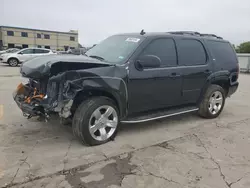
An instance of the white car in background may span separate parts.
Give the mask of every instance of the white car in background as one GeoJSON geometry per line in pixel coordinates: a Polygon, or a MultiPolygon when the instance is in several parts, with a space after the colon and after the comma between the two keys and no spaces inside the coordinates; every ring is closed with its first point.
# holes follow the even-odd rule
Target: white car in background
{"type": "Polygon", "coordinates": [[[52,51],[53,50],[42,48],[27,48],[23,49],[13,53],[8,53],[0,55],[0,63],[4,63],[8,64],[13,67],[17,66],[19,64],[31,59],[35,57],[46,55],[56,54],[52,51]]]}

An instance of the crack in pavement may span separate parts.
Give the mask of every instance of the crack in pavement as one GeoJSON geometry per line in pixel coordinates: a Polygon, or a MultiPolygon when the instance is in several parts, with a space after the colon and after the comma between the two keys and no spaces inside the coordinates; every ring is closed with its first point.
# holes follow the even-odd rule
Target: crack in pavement
{"type": "MultiPolygon", "coordinates": [[[[56,175],[64,175],[68,172],[69,173],[78,171],[84,167],[88,167],[97,163],[100,162],[111,160],[112,158],[120,156],[124,154],[130,154],[147,148],[156,146],[160,146],[162,143],[171,141],[179,138],[183,138],[187,136],[187,135],[185,135],[180,137],[163,141],[163,142],[145,147],[136,149],[133,151],[126,153],[122,153],[116,156],[108,158],[105,154],[102,155],[106,158],[103,160],[104,159],[101,160],[89,163],[86,165],[79,165],[78,167],[72,168],[68,170],[62,169],[64,170],[60,171],[50,174],[43,176],[41,176],[33,177],[28,180],[23,181],[21,182],[13,183],[19,171],[19,167],[16,172],[10,184],[4,186],[3,188],[10,187],[16,185],[20,185],[36,180],[44,178],[49,177],[56,175]]],[[[215,169],[219,169],[220,174],[223,179],[223,180],[225,183],[229,188],[234,184],[238,182],[243,179],[246,175],[238,179],[237,181],[229,183],[226,181],[226,177],[225,176],[222,172],[222,170],[219,164],[213,157],[206,147],[197,134],[191,133],[189,135],[192,135],[196,137],[199,141],[202,146],[209,155],[211,157],[209,158],[218,168],[215,169]]],[[[226,126],[230,125],[234,123],[241,122],[245,122],[249,120],[250,120],[250,118],[246,118],[246,119],[236,121],[227,123],[226,126]]],[[[72,139],[69,145],[67,152],[65,153],[65,157],[67,157],[71,146],[72,144],[72,139]]],[[[151,173],[152,176],[160,178],[165,178],[160,176],[159,176],[152,174],[151,173]]],[[[164,180],[169,181],[175,183],[179,183],[172,180],[166,179],[164,180]]],[[[130,172],[129,174],[123,173],[124,176],[131,174],[133,174],[135,173],[130,172]]],[[[37,141],[32,150],[33,150],[37,143],[39,143],[39,141],[37,141]]],[[[26,162],[27,159],[22,162],[22,164],[26,162]]],[[[204,124],[204,123],[200,124],[198,125],[200,126],[204,124]]],[[[197,155],[197,157],[203,157],[198,155],[197,155]]],[[[136,175],[138,175],[138,174],[134,174],[136,175]]],[[[123,176],[122,180],[124,178],[123,176]]]]}
{"type": "Polygon", "coordinates": [[[72,187],[84,186],[89,187],[107,187],[113,185],[121,186],[123,180],[126,175],[136,174],[131,171],[137,167],[138,166],[129,164],[132,156],[132,153],[128,153],[126,157],[123,157],[119,156],[110,158],[109,162],[107,164],[104,160],[103,162],[105,163],[98,164],[95,166],[89,168],[81,169],[80,171],[76,171],[71,174],[67,174],[65,178],[72,187]],[[100,165],[102,166],[97,166],[100,165]]]}
{"type": "Polygon", "coordinates": [[[132,154],[138,151],[142,151],[141,150],[156,146],[158,146],[163,143],[171,141],[177,139],[186,137],[188,135],[186,135],[176,138],[167,140],[157,144],[146,146],[148,147],[139,148],[133,151],[127,153],[127,152],[122,153],[112,157],[105,159],[100,160],[83,165],[78,165],[80,166],[76,167],[66,170],[62,170],[55,173],[50,174],[43,176],[38,176],[30,179],[26,181],[16,183],[12,183],[14,182],[8,184],[1,188],[8,188],[17,185],[22,185],[29,182],[37,180],[44,178],[53,176],[54,175],[64,175],[69,174],[73,175],[76,171],[79,171],[87,168],[91,166],[100,162],[102,162],[114,159],[122,155],[127,154],[132,154]]]}
{"type": "MultiPolygon", "coordinates": [[[[139,176],[152,176],[156,178],[162,179],[169,182],[170,183],[174,183],[180,185],[181,185],[180,183],[175,181],[171,179],[165,178],[167,177],[160,176],[148,171],[140,165],[137,164],[136,166],[137,166],[136,170],[137,170],[142,174],[134,173],[132,174],[139,176]],[[141,170],[142,169],[144,170],[141,170]]],[[[165,147],[164,149],[166,149],[165,147]]],[[[140,160],[139,158],[138,160],[140,160]]]]}
{"type": "MultiPolygon", "coordinates": [[[[19,167],[16,172],[10,183],[10,186],[12,184],[17,175],[20,168],[21,167],[19,167]]],[[[5,186],[8,187],[8,186],[9,185],[5,186]]]]}
{"type": "MultiPolygon", "coordinates": [[[[21,166],[25,163],[29,166],[28,175],[29,180],[30,178],[30,168],[31,166],[27,161],[29,155],[29,153],[25,159],[20,159],[20,161],[22,161],[19,166],[15,174],[10,183],[5,186],[6,187],[11,187],[19,171],[21,166]]],[[[30,152],[31,153],[34,149],[38,142],[39,141],[37,141],[32,148],[30,152]]]]}
{"type": "Polygon", "coordinates": [[[246,173],[245,175],[234,182],[231,182],[229,185],[230,188],[231,188],[232,185],[238,183],[240,181],[249,174],[250,174],[250,172],[246,173]]]}
{"type": "Polygon", "coordinates": [[[64,164],[63,171],[65,170],[65,166],[68,161],[66,158],[67,158],[69,151],[72,145],[72,143],[74,139],[71,139],[70,143],[69,144],[68,148],[65,154],[63,161],[64,164]]]}
{"type": "Polygon", "coordinates": [[[171,179],[168,179],[168,178],[156,175],[150,172],[146,172],[148,171],[145,172],[152,176],[158,178],[168,181],[168,182],[177,184],[182,185],[180,183],[175,181],[171,179]]]}
{"type": "Polygon", "coordinates": [[[28,158],[30,153],[32,152],[38,143],[38,141],[36,141],[36,142],[29,153],[25,159],[23,159],[19,160],[23,162],[19,164],[21,165],[20,166],[19,169],[23,164],[27,164],[29,168],[27,174],[28,179],[31,179],[31,175],[30,172],[31,166],[27,161],[28,158]]]}
{"type": "MultiPolygon", "coordinates": [[[[164,142],[158,145],[158,146],[163,148],[167,150],[169,150],[173,152],[177,152],[184,155],[188,155],[191,154],[195,156],[200,159],[204,159],[208,157],[206,157],[202,156],[197,153],[192,152],[188,152],[186,153],[181,151],[170,145],[168,145],[168,143],[169,141],[165,142],[164,142]]],[[[187,137],[185,136],[183,137],[179,137],[182,138],[187,137]]],[[[177,139],[179,139],[178,137],[177,139]]]]}
{"type": "Polygon", "coordinates": [[[210,160],[215,163],[218,168],[221,176],[226,185],[230,188],[231,188],[230,182],[229,184],[226,180],[226,177],[223,173],[219,163],[214,159],[212,155],[208,150],[205,145],[201,140],[198,135],[194,133],[193,135],[198,139],[201,145],[206,151],[210,156],[210,160]]]}

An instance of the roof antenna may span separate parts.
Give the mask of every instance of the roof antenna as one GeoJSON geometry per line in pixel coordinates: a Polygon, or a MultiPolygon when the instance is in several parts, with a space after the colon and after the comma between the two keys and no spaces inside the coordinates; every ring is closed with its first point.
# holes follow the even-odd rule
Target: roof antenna
{"type": "Polygon", "coordinates": [[[140,35],[142,35],[146,34],[146,31],[145,33],[143,28],[140,33],[140,35]]]}

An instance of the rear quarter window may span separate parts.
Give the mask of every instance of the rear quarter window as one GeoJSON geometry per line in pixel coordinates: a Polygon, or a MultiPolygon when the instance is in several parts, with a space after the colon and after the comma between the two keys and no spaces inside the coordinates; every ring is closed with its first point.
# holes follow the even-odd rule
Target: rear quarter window
{"type": "Polygon", "coordinates": [[[193,39],[176,39],[176,42],[178,54],[178,61],[179,65],[184,66],[189,66],[202,65],[206,64],[207,60],[207,55],[203,45],[200,41],[193,39]]]}
{"type": "Polygon", "coordinates": [[[214,58],[216,62],[224,64],[232,63],[236,63],[238,62],[236,54],[231,45],[229,42],[225,42],[209,40],[207,41],[207,45],[214,58]]]}

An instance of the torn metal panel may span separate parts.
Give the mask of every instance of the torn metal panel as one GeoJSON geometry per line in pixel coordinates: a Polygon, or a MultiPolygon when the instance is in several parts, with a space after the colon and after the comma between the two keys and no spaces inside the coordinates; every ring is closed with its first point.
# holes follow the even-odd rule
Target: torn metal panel
{"type": "MultiPolygon", "coordinates": [[[[81,57],[77,56],[70,57],[66,56],[62,57],[54,56],[49,56],[51,57],[36,58],[22,65],[21,70],[22,75],[30,78],[30,82],[27,86],[31,92],[23,94],[24,98],[20,98],[19,95],[14,97],[15,101],[21,106],[27,106],[25,100],[27,97],[31,99],[34,97],[32,93],[35,89],[38,93],[38,94],[44,96],[36,105],[39,106],[39,112],[32,113],[33,115],[40,114],[46,114],[51,112],[58,112],[61,117],[66,118],[71,115],[71,108],[76,97],[81,97],[81,95],[90,95],[96,92],[104,93],[113,97],[119,106],[121,115],[126,114],[128,96],[127,87],[127,72],[124,66],[118,66],[111,64],[102,62],[96,59],[89,58],[84,56],[81,57]]],[[[33,108],[32,104],[28,104],[28,106],[33,108]]],[[[21,108],[23,112],[26,109],[21,108]]]]}

